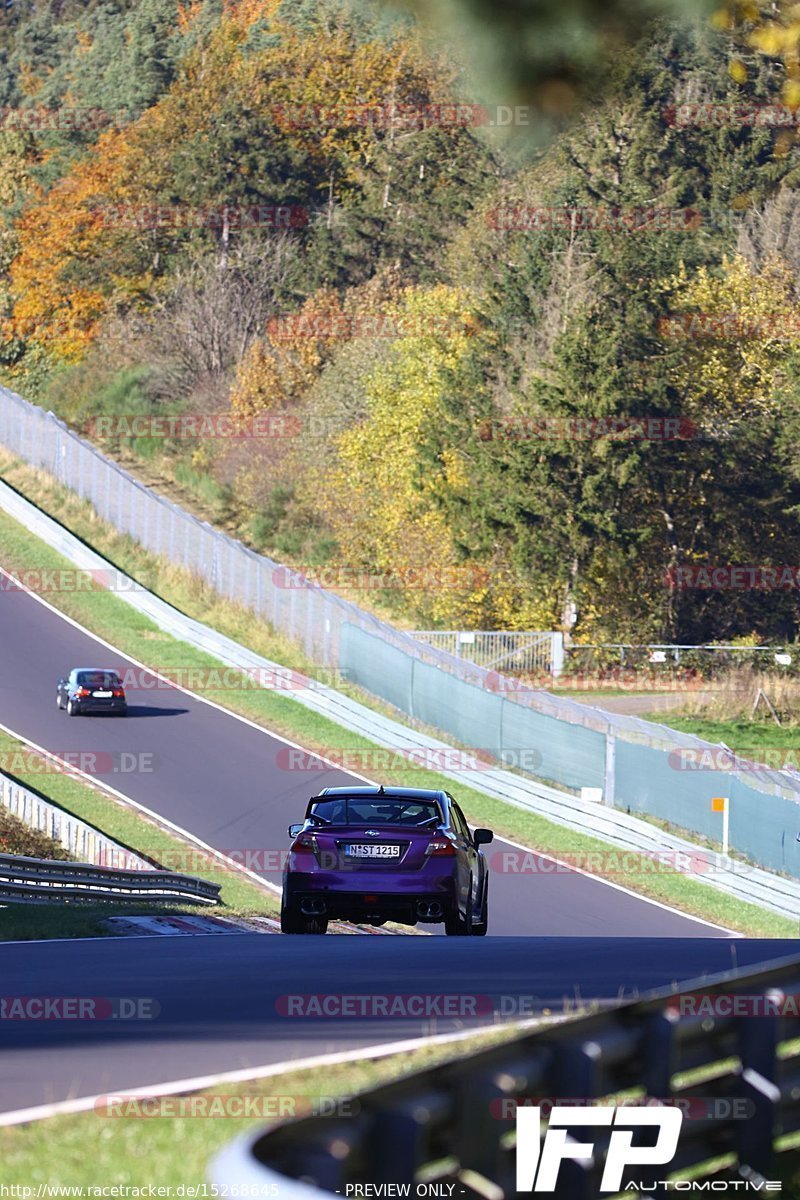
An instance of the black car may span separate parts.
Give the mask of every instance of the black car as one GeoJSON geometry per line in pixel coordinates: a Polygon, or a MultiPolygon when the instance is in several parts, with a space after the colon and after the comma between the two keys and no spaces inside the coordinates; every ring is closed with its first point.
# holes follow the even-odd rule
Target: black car
{"type": "Polygon", "coordinates": [[[58,709],[65,709],[71,717],[86,713],[110,712],[123,716],[127,714],[127,702],[123,685],[117,672],[108,669],[88,668],[75,668],[65,677],[59,680],[57,686],[56,701],[58,709]]]}
{"type": "Polygon", "coordinates": [[[283,880],[281,926],[283,933],[325,933],[330,919],[345,919],[377,926],[390,919],[407,925],[443,923],[447,935],[485,935],[488,928],[488,869],[481,845],[493,841],[492,831],[483,828],[471,832],[457,801],[447,792],[400,787],[357,787],[328,787],[309,801],[304,822],[289,826],[291,845],[283,880]]]}

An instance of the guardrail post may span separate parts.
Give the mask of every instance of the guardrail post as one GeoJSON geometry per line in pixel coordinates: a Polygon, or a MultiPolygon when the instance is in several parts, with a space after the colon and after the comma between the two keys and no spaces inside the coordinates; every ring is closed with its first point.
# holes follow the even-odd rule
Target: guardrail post
{"type": "Polygon", "coordinates": [[[554,680],[559,678],[563,670],[564,660],[564,636],[562,632],[553,632],[551,636],[551,675],[554,680]]]}
{"type": "Polygon", "coordinates": [[[605,763],[603,797],[604,804],[613,806],[615,802],[615,748],[616,740],[613,734],[607,732],[605,740],[605,763]]]}

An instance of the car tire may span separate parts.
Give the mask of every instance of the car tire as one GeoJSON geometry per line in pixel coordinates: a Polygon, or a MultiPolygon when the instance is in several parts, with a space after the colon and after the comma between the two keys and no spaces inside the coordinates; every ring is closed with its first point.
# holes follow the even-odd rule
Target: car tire
{"type": "Polygon", "coordinates": [[[472,936],[486,936],[488,929],[488,875],[484,882],[483,896],[482,899],[480,920],[472,925],[472,936]]]}
{"type": "Polygon", "coordinates": [[[282,903],[280,913],[281,932],[284,934],[298,934],[305,931],[301,928],[303,923],[303,919],[300,914],[282,903]]]}
{"type": "Polygon", "coordinates": [[[63,709],[61,696],[60,692],[56,692],[56,703],[58,711],[63,709]]]}
{"type": "Polygon", "coordinates": [[[67,703],[67,707],[66,709],[67,713],[70,717],[74,717],[78,715],[78,709],[70,698],[67,703]]]}
{"type": "MultiPolygon", "coordinates": [[[[470,936],[473,932],[473,927],[472,910],[471,905],[468,904],[465,916],[462,918],[456,909],[453,914],[445,919],[445,932],[447,936],[470,936]]],[[[470,882],[470,896],[472,889],[470,882]]]]}

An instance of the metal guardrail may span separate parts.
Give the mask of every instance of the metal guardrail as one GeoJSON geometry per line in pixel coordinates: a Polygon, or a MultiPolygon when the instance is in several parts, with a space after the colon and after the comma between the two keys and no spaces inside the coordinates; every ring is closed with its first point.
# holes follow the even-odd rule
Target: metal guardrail
{"type": "Polygon", "coordinates": [[[118,868],[136,871],[152,871],[152,863],[114,841],[106,835],[0,772],[0,805],[29,827],[46,835],[63,846],[81,861],[106,868],[118,868]]]}
{"type": "MultiPolygon", "coordinates": [[[[799,1009],[800,957],[756,972],[730,973],[637,1001],[571,1020],[356,1095],[346,1118],[317,1116],[289,1122],[233,1144],[212,1163],[211,1178],[216,1184],[260,1186],[260,1193],[309,1200],[323,1192],[358,1196],[353,1184],[409,1185],[409,1192],[391,1189],[359,1194],[415,1196],[419,1182],[456,1185],[450,1194],[470,1200],[499,1200],[516,1194],[515,1102],[611,1103],[623,1093],[677,1105],[685,1110],[676,1156],[668,1166],[630,1168],[622,1181],[645,1184],[648,1197],[675,1195],[659,1182],[672,1176],[749,1181],[784,1179],[800,1165],[800,1137],[790,1149],[782,1141],[800,1130],[800,1048],[789,1043],[800,1034],[799,1009]],[[697,996],[710,997],[736,996],[752,1016],[708,1016],[697,996]],[[709,1116],[713,1101],[740,1101],[738,1109],[730,1104],[709,1116]],[[702,1073],[703,1082],[693,1084],[679,1078],[683,1072],[702,1073]]],[[[575,1140],[595,1140],[592,1161],[562,1163],[554,1196],[558,1200],[587,1200],[597,1197],[611,1132],[597,1126],[575,1140]]]]}
{"type": "Polygon", "coordinates": [[[92,864],[66,862],[59,860],[43,860],[22,856],[0,855],[0,898],[5,902],[52,902],[56,900],[93,900],[101,903],[136,900],[163,903],[175,902],[214,905],[218,903],[220,886],[196,877],[165,871],[141,871],[98,867],[92,864]]]}

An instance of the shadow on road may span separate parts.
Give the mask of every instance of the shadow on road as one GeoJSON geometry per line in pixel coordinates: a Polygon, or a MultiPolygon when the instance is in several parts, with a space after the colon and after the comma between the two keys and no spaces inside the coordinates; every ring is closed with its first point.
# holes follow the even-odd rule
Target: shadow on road
{"type": "Polygon", "coordinates": [[[167,708],[144,705],[129,705],[127,714],[128,718],[171,716],[183,715],[191,711],[186,708],[167,708]]]}

